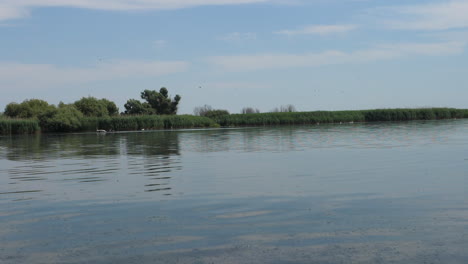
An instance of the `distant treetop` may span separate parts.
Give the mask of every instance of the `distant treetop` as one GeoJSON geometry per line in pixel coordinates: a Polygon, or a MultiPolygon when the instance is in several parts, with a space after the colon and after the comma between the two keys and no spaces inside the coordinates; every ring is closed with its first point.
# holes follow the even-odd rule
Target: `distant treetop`
{"type": "Polygon", "coordinates": [[[165,87],[161,87],[158,93],[156,90],[144,90],[141,94],[141,98],[147,102],[141,102],[135,99],[129,99],[125,105],[125,110],[124,114],[138,115],[147,114],[168,115],[172,115],[176,114],[178,109],[178,105],[181,99],[181,95],[176,95],[173,100],[169,96],[168,91],[165,87]]]}

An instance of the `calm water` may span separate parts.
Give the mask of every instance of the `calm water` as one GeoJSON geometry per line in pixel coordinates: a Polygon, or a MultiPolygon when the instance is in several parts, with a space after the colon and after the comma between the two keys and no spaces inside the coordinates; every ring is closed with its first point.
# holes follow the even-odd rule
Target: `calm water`
{"type": "Polygon", "coordinates": [[[82,134],[0,137],[0,263],[361,263],[468,263],[468,120],[445,121],[233,129],[167,131],[106,134],[82,134]]]}

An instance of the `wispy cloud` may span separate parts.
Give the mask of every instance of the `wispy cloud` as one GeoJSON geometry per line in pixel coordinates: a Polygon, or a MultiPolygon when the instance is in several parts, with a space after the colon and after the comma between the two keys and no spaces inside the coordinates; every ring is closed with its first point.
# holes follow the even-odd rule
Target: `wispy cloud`
{"type": "Polygon", "coordinates": [[[272,1],[270,0],[0,0],[0,20],[14,19],[24,17],[29,14],[30,9],[40,7],[67,7],[91,9],[124,11],[133,10],[147,10],[151,9],[155,10],[166,9],[177,9],[208,5],[233,5],[259,3],[272,1]]]}
{"type": "Polygon", "coordinates": [[[22,8],[16,5],[9,5],[8,3],[4,3],[0,2],[0,21],[5,20],[18,18],[27,16],[30,13],[24,8],[22,8]]]}
{"type": "Polygon", "coordinates": [[[434,3],[386,8],[382,11],[394,17],[383,22],[388,27],[393,29],[414,30],[442,30],[460,28],[468,28],[468,0],[453,0],[434,3]]]}
{"type": "Polygon", "coordinates": [[[415,55],[433,55],[437,56],[459,54],[463,52],[466,45],[464,42],[444,42],[442,43],[411,43],[382,45],[369,49],[350,52],[349,53],[335,50],[318,53],[292,54],[262,54],[248,55],[226,56],[215,56],[208,59],[209,62],[228,71],[250,71],[270,69],[277,69],[303,67],[314,67],[326,65],[363,63],[383,60],[387,60],[401,57],[415,55]]]}
{"type": "Polygon", "coordinates": [[[460,30],[462,31],[456,30],[458,31],[446,31],[428,32],[421,34],[420,35],[420,36],[427,37],[434,39],[435,38],[444,41],[453,41],[464,42],[468,43],[468,31],[466,30],[460,30]]]}
{"type": "Polygon", "coordinates": [[[79,67],[68,68],[49,64],[26,64],[11,62],[0,62],[0,84],[4,87],[22,87],[30,85],[36,86],[73,84],[80,83],[86,83],[96,81],[100,81],[161,76],[186,71],[190,65],[186,62],[182,61],[117,61],[113,62],[103,63],[90,67],[77,68],[79,67]]]}
{"type": "Polygon", "coordinates": [[[155,48],[159,48],[157,49],[163,48],[167,45],[167,41],[163,40],[155,40],[153,43],[155,48]]]}
{"type": "Polygon", "coordinates": [[[246,33],[234,32],[218,37],[219,41],[220,40],[228,42],[239,42],[243,41],[256,40],[257,38],[257,37],[256,33],[248,32],[246,33]]]}
{"type": "Polygon", "coordinates": [[[276,34],[286,35],[290,36],[299,35],[324,35],[344,33],[357,29],[359,27],[356,25],[348,24],[346,25],[310,25],[299,29],[287,30],[282,30],[274,32],[276,34]]]}

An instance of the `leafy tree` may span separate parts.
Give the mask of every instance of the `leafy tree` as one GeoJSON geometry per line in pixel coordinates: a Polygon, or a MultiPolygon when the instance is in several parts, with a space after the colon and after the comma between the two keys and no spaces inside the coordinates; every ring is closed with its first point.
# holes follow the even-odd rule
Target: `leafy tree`
{"type": "Polygon", "coordinates": [[[119,114],[119,109],[114,102],[108,100],[104,98],[100,100],[100,101],[107,109],[109,116],[115,116],[119,114]]]}
{"type": "Polygon", "coordinates": [[[155,111],[156,114],[161,115],[169,115],[176,114],[178,109],[178,105],[181,99],[181,95],[176,95],[172,101],[168,94],[168,90],[164,87],[162,87],[159,92],[152,90],[144,90],[141,94],[141,98],[145,100],[155,111]]]}
{"type": "Polygon", "coordinates": [[[54,108],[54,106],[49,104],[45,101],[37,99],[29,99],[31,100],[26,100],[19,104],[17,103],[11,103],[6,106],[4,113],[6,116],[14,118],[36,118],[44,112],[54,108]]]}
{"type": "Polygon", "coordinates": [[[242,114],[247,114],[260,113],[260,110],[255,108],[249,107],[244,107],[241,111],[242,114]]]}
{"type": "Polygon", "coordinates": [[[74,105],[84,116],[91,117],[105,117],[109,116],[109,112],[107,106],[103,101],[98,99],[94,97],[84,97],[79,100],[75,102],[74,101],[74,105]]]}
{"type": "Polygon", "coordinates": [[[5,108],[4,112],[5,116],[12,117],[12,118],[21,117],[21,116],[26,114],[26,111],[23,111],[23,107],[20,104],[16,103],[12,102],[14,103],[9,103],[5,108]]]}
{"type": "Polygon", "coordinates": [[[41,128],[46,131],[51,132],[69,132],[76,131],[80,129],[82,124],[81,121],[84,115],[72,104],[68,105],[62,104],[57,108],[53,108],[43,113],[39,116],[39,120],[41,128]]]}
{"type": "Polygon", "coordinates": [[[134,99],[129,99],[125,105],[124,106],[126,110],[125,110],[124,114],[133,115],[147,115],[154,114],[154,111],[148,103],[142,103],[138,100],[134,99]]]}

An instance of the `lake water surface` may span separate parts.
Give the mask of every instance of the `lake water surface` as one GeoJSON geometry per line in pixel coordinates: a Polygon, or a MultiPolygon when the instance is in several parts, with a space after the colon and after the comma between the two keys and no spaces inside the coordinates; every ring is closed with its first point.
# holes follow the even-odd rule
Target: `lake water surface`
{"type": "Polygon", "coordinates": [[[0,137],[0,263],[289,263],[468,263],[468,120],[279,127],[118,133],[102,135],[90,134],[43,135],[0,137]]]}

